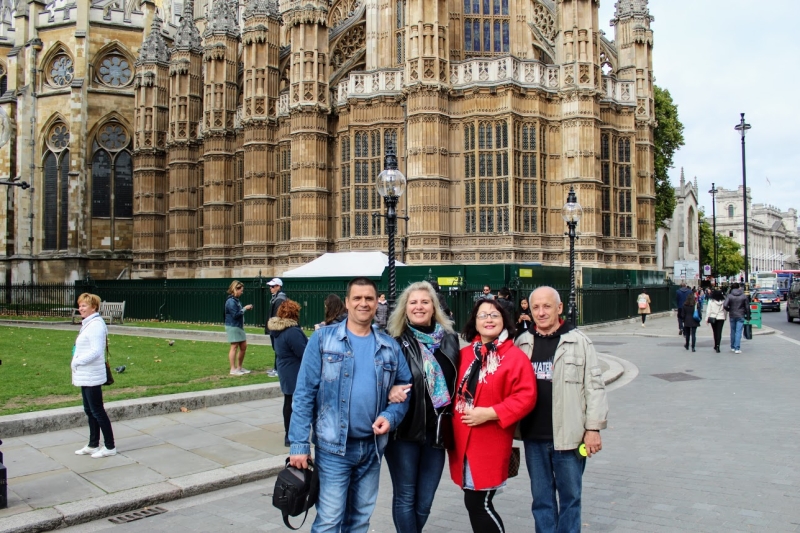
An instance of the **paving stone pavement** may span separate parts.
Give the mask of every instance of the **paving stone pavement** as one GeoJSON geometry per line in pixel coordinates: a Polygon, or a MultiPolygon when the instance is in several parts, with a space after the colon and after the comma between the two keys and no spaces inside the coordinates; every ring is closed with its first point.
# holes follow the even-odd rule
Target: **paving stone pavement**
{"type": "MultiPolygon", "coordinates": [[[[583,522],[585,531],[631,532],[636,531],[670,532],[681,531],[718,532],[741,531],[785,532],[800,531],[800,468],[795,458],[800,429],[796,423],[800,346],[778,334],[758,336],[743,343],[743,354],[713,353],[711,339],[701,335],[696,354],[683,349],[681,336],[666,336],[675,318],[655,318],[643,329],[664,330],[663,337],[631,336],[628,324],[586,331],[600,350],[626,360],[624,378],[609,386],[610,426],[603,434],[604,451],[589,461],[584,479],[583,522]],[[679,381],[668,381],[655,376],[664,374],[679,381]]],[[[271,505],[272,478],[162,504],[169,512],[120,526],[101,520],[65,529],[72,533],[113,530],[117,532],[234,531],[240,532],[284,530],[280,515],[271,505]]],[[[426,532],[470,531],[459,488],[454,486],[445,470],[426,532]]],[[[522,471],[494,501],[510,533],[533,530],[527,474],[522,471]]],[[[378,503],[370,531],[391,533],[391,485],[384,465],[378,503]]],[[[185,446],[190,453],[213,446],[156,426],[131,428],[167,442],[166,446],[185,446]]],[[[56,448],[52,455],[28,465],[30,480],[53,470],[64,436],[38,435],[41,448],[56,448]]],[[[89,476],[78,474],[86,483],[74,487],[81,495],[115,482],[116,476],[104,476],[101,468],[89,476]]],[[[237,428],[211,418],[196,423],[207,433],[216,428],[218,438],[237,428]]],[[[122,472],[142,463],[131,457],[131,462],[113,467],[122,472]]],[[[197,458],[216,462],[223,459],[210,450],[197,458]]],[[[309,531],[313,513],[301,531],[309,531]]],[[[135,422],[149,426],[148,419],[142,419],[135,422]]],[[[279,415],[278,403],[271,410],[279,415]]]]}

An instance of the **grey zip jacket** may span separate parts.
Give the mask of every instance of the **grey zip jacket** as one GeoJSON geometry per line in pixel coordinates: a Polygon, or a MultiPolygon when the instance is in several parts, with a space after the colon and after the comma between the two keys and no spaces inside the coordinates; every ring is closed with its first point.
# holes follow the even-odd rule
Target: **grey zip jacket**
{"type": "MultiPolygon", "coordinates": [[[[581,332],[573,329],[561,336],[555,353],[552,372],[553,384],[553,421],[554,449],[561,451],[575,449],[581,444],[586,430],[601,430],[607,427],[608,406],[602,373],[592,341],[581,332]]],[[[527,330],[515,340],[515,344],[531,358],[533,351],[534,335],[527,330]]]]}

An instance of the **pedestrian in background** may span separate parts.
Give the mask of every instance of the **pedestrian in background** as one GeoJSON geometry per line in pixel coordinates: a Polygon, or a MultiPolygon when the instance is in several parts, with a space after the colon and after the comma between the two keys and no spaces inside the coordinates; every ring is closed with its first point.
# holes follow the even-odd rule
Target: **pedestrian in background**
{"type": "Polygon", "coordinates": [[[684,334],[683,328],[683,324],[682,315],[681,311],[688,295],[692,292],[687,286],[685,282],[682,282],[679,289],[676,293],[676,308],[678,312],[679,336],[684,334]]]}
{"type": "Polygon", "coordinates": [[[682,308],[678,311],[684,316],[682,316],[685,341],[685,349],[688,350],[691,342],[691,351],[695,353],[696,337],[696,331],[700,323],[695,317],[695,313],[697,310],[697,304],[694,293],[692,292],[687,297],[682,308]]]}
{"type": "Polygon", "coordinates": [[[276,317],[271,318],[267,324],[274,339],[273,348],[275,352],[275,366],[278,372],[281,391],[284,395],[283,414],[285,433],[285,447],[290,445],[288,435],[292,412],[292,399],[297,383],[297,378],[308,339],[299,325],[299,316],[300,306],[296,301],[286,300],[278,308],[276,317]]]}
{"type": "Polygon", "coordinates": [[[529,359],[513,343],[515,327],[512,317],[497,300],[482,299],[475,304],[462,332],[462,338],[470,344],[461,349],[458,382],[454,404],[454,449],[449,451],[449,465],[452,480],[463,489],[465,506],[468,511],[473,532],[478,533],[504,532],[503,522],[491,503],[497,491],[507,484],[514,432],[518,422],[533,409],[536,401],[536,382],[529,359]]]}
{"type": "Polygon", "coordinates": [[[239,376],[251,373],[252,372],[242,366],[245,356],[247,348],[246,334],[243,328],[244,313],[254,307],[250,304],[243,307],[239,300],[244,290],[244,286],[242,282],[234,279],[227,290],[228,296],[225,303],[225,328],[227,339],[230,344],[229,355],[230,375],[239,376]]]}
{"type": "MultiPolygon", "coordinates": [[[[274,346],[274,339],[268,327],[269,320],[277,315],[277,311],[281,304],[288,299],[287,295],[282,291],[283,283],[281,279],[276,277],[271,280],[267,283],[270,289],[271,295],[269,312],[265,326],[265,334],[270,336],[271,345],[274,346]]],[[[278,377],[278,372],[276,367],[271,370],[267,370],[267,375],[271,377],[278,377]]]]}
{"type": "Polygon", "coordinates": [[[741,340],[745,317],[749,309],[749,303],[747,297],[740,287],[739,283],[732,283],[730,291],[723,304],[724,309],[728,312],[730,328],[730,347],[731,351],[737,354],[741,354],[741,340]]]}
{"type": "MultiPolygon", "coordinates": [[[[412,375],[409,410],[397,429],[391,433],[385,454],[393,485],[392,516],[397,533],[418,533],[422,531],[429,516],[445,463],[445,442],[436,443],[437,423],[448,426],[444,431],[452,435],[452,400],[454,396],[459,362],[460,345],[450,319],[441,308],[433,284],[422,281],[411,284],[399,296],[396,309],[389,318],[387,331],[401,346],[412,375]]],[[[400,386],[392,389],[388,399],[393,403],[406,401],[408,387],[400,386]]]]}
{"type": "Polygon", "coordinates": [[[486,285],[482,288],[482,293],[478,294],[475,299],[476,302],[482,299],[492,300],[495,297],[491,294],[491,290],[490,286],[486,285]]]}
{"type": "Polygon", "coordinates": [[[385,293],[380,293],[378,300],[378,305],[375,317],[375,321],[379,328],[383,330],[387,329],[386,328],[389,314],[388,302],[385,297],[385,293]]]}
{"type": "Polygon", "coordinates": [[[84,411],[87,416],[89,425],[89,444],[74,452],[77,455],[91,455],[92,459],[117,455],[111,422],[103,406],[102,386],[107,382],[105,359],[107,344],[107,328],[104,320],[98,313],[100,302],[99,296],[84,292],[78,298],[78,311],[83,320],[80,331],[73,347],[73,356],[71,362],[72,384],[81,388],[84,411]],[[99,446],[100,431],[104,437],[104,447],[99,446]]]}
{"type": "Polygon", "coordinates": [[[511,299],[511,293],[508,287],[502,287],[498,292],[497,299],[500,304],[505,308],[508,313],[510,317],[514,317],[515,313],[513,302],[511,299]]]}
{"type": "Polygon", "coordinates": [[[706,320],[712,330],[714,341],[714,349],[716,353],[720,353],[721,333],[725,322],[727,318],[727,313],[723,307],[724,299],[722,292],[718,290],[714,290],[711,294],[706,309],[706,320]]]}
{"type": "Polygon", "coordinates": [[[528,298],[524,297],[520,299],[519,306],[516,316],[517,321],[516,324],[517,331],[516,336],[518,337],[528,330],[532,324],[531,311],[530,311],[528,298]]]}
{"type": "Polygon", "coordinates": [[[321,327],[338,323],[347,319],[347,310],[344,303],[338,295],[334,294],[329,294],[324,301],[324,318],[323,322],[315,325],[315,330],[321,327]]]}
{"type": "Polygon", "coordinates": [[[642,327],[645,327],[646,318],[651,312],[650,303],[651,305],[651,300],[648,294],[646,293],[646,289],[642,287],[642,291],[637,297],[637,301],[638,313],[641,317],[641,321],[642,327]]]}

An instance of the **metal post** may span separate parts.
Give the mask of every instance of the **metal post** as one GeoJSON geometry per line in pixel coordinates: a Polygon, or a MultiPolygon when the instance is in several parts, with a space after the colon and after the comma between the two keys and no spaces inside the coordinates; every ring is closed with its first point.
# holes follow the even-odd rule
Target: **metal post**
{"type": "Polygon", "coordinates": [[[716,222],[715,206],[716,204],[715,200],[715,196],[718,191],[715,186],[715,183],[712,182],[712,187],[709,192],[712,196],[712,212],[713,234],[713,276],[715,280],[715,288],[717,284],[718,270],[717,255],[718,249],[717,245],[716,222]]]}
{"type": "Polygon", "coordinates": [[[391,314],[395,307],[396,293],[396,277],[395,254],[395,239],[397,220],[396,208],[398,201],[398,196],[385,196],[384,200],[387,210],[386,221],[387,219],[388,245],[388,267],[389,271],[388,304],[388,312],[391,314]]]}
{"type": "Polygon", "coordinates": [[[743,226],[744,232],[744,265],[745,281],[744,290],[749,299],[750,292],[749,267],[748,229],[747,210],[747,195],[746,172],[746,152],[745,137],[747,130],[751,129],[751,126],[745,122],[745,114],[741,113],[740,123],[735,128],[741,135],[742,176],[743,184],[743,217],[744,222],[743,226]]]}
{"type": "MultiPolygon", "coordinates": [[[[7,470],[3,462],[3,455],[0,450],[0,509],[7,508],[8,504],[7,489],[7,470]]],[[[0,445],[2,444],[2,440],[0,440],[0,445]]]]}
{"type": "Polygon", "coordinates": [[[576,305],[576,290],[575,267],[575,243],[577,222],[569,222],[568,225],[569,230],[570,248],[570,290],[569,301],[568,318],[573,326],[573,327],[577,327],[576,305]]]}

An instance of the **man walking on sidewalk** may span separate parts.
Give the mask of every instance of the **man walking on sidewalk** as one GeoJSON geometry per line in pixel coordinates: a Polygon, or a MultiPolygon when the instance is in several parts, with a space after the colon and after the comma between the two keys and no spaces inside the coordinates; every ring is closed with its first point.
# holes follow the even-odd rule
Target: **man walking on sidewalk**
{"type": "Polygon", "coordinates": [[[315,466],[318,470],[320,486],[316,518],[311,530],[315,533],[331,532],[366,533],[377,499],[381,461],[390,430],[398,427],[408,409],[409,402],[388,404],[389,389],[397,384],[409,387],[412,377],[405,358],[395,340],[372,324],[376,312],[378,295],[375,282],[362,277],[351,280],[348,285],[345,302],[348,313],[345,321],[319,329],[312,335],[305,350],[293,400],[293,412],[289,431],[291,464],[297,468],[307,468],[310,452],[309,435],[313,427],[313,442],[315,446],[315,466]]]}
{"type": "Polygon", "coordinates": [[[741,354],[741,338],[746,314],[747,315],[749,303],[747,297],[743,292],[738,283],[732,283],[730,292],[726,298],[723,305],[724,310],[728,312],[730,328],[730,341],[731,351],[737,354],[741,354]]]}
{"type": "MultiPolygon", "coordinates": [[[[692,291],[687,286],[685,282],[682,282],[681,285],[676,294],[676,309],[679,311],[682,309],[687,297],[692,291]]],[[[682,316],[679,312],[678,314],[679,336],[684,334],[683,328],[684,328],[682,316]]]]}

